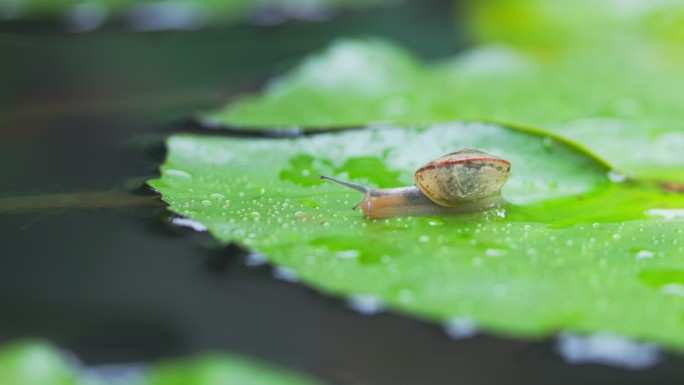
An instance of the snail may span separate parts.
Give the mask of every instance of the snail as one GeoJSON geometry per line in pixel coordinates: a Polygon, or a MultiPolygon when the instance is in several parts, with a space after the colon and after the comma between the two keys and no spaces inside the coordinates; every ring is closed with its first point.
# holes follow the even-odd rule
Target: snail
{"type": "Polygon", "coordinates": [[[321,179],[329,180],[364,193],[364,199],[352,209],[361,208],[364,215],[370,218],[383,218],[399,216],[416,216],[450,214],[479,210],[492,206],[502,201],[500,197],[500,189],[508,179],[510,170],[510,162],[478,150],[466,148],[443,156],[426,164],[415,172],[415,185],[397,188],[377,189],[323,175],[319,175],[321,179]]]}

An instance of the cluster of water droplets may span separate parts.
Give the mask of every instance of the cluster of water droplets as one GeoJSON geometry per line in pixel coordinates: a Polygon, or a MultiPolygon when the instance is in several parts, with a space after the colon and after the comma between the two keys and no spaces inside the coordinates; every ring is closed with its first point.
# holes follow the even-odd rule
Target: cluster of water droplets
{"type": "MultiPolygon", "coordinates": [[[[601,327],[604,320],[627,319],[631,316],[655,317],[659,314],[658,303],[634,311],[617,293],[634,293],[651,299],[684,295],[684,281],[671,280],[684,250],[681,226],[670,226],[683,217],[676,209],[651,209],[646,215],[659,219],[612,223],[569,223],[565,221],[527,219],[514,205],[487,211],[450,217],[367,219],[350,208],[361,198],[357,193],[318,182],[314,177],[325,164],[312,157],[311,165],[297,170],[301,174],[286,180],[259,178],[239,173],[227,180],[223,177],[206,175],[193,176],[192,172],[175,168],[164,170],[176,185],[177,192],[164,197],[180,213],[198,221],[223,241],[234,241],[264,253],[278,266],[273,271],[274,277],[293,282],[302,279],[324,288],[347,294],[350,307],[364,314],[374,314],[388,307],[423,312],[427,309],[445,319],[444,328],[454,339],[473,336],[479,328],[477,320],[486,319],[494,312],[515,318],[522,309],[533,309],[532,320],[516,319],[523,324],[549,318],[561,325],[581,320],[588,314],[596,315],[589,327],[601,327]]],[[[344,152],[344,148],[329,146],[331,153],[344,152]]],[[[549,150],[556,151],[556,145],[548,144],[549,150]]],[[[662,316],[673,317],[674,311],[662,316]]]]}

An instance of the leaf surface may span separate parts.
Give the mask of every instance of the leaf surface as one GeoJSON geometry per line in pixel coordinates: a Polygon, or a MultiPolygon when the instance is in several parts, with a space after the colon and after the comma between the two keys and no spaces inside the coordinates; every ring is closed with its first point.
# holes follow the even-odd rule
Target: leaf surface
{"type": "Polygon", "coordinates": [[[569,144],[547,136],[490,124],[476,123],[447,123],[405,128],[385,126],[289,139],[224,138],[190,135],[172,136],[168,142],[169,154],[160,178],[150,182],[175,212],[205,224],[213,235],[225,243],[234,242],[265,256],[281,270],[322,291],[349,298],[354,307],[369,310],[381,306],[445,324],[466,317],[487,330],[539,338],[562,328],[588,332],[605,330],[684,348],[683,301],[670,289],[684,270],[683,219],[679,209],[684,203],[682,194],[663,194],[659,189],[608,182],[606,166],[569,144]],[[512,161],[512,175],[502,194],[511,204],[463,215],[369,220],[349,209],[362,198],[359,193],[317,178],[319,172],[378,187],[395,187],[412,184],[412,171],[429,160],[462,147],[474,147],[512,161]]]}
{"type": "Polygon", "coordinates": [[[228,126],[240,129],[290,129],[295,126],[308,131],[326,130],[377,122],[416,124],[463,119],[495,121],[534,127],[569,138],[602,157],[623,174],[635,178],[684,183],[684,113],[681,95],[684,84],[684,53],[677,47],[618,40],[607,49],[606,44],[586,44],[550,51],[499,44],[481,45],[440,63],[426,65],[391,43],[372,40],[340,40],[324,51],[308,58],[298,67],[270,82],[261,94],[246,97],[219,110],[205,113],[199,118],[204,124],[214,127],[228,126]]]}

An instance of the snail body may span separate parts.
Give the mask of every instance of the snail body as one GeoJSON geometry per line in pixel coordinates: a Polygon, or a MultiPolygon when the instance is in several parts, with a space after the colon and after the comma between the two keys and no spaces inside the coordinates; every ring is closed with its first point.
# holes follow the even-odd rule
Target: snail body
{"type": "Polygon", "coordinates": [[[364,193],[364,199],[353,208],[360,208],[365,216],[371,218],[382,218],[398,216],[417,216],[451,214],[479,210],[501,202],[500,189],[508,179],[510,171],[510,162],[478,150],[470,149],[463,149],[439,158],[418,169],[415,174],[416,185],[396,188],[376,189],[326,176],[320,175],[321,179],[329,180],[364,193]]]}

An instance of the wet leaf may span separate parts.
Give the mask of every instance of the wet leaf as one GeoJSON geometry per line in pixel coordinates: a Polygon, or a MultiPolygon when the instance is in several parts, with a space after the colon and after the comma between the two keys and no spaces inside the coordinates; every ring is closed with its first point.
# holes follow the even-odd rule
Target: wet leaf
{"type": "Polygon", "coordinates": [[[214,145],[261,160],[242,166],[242,178],[224,188],[241,192],[219,211],[198,207],[203,191],[189,191],[166,173],[155,183],[173,210],[205,223],[218,239],[235,242],[266,255],[273,263],[320,290],[348,296],[352,308],[370,314],[384,307],[443,323],[451,336],[468,336],[480,327],[493,331],[537,337],[562,329],[584,332],[607,331],[684,349],[682,290],[684,206],[684,115],[680,95],[684,85],[684,56],[681,50],[681,7],[670,0],[642,6],[617,1],[576,3],[530,0],[474,2],[471,28],[480,44],[441,62],[426,64],[391,43],[371,39],[340,40],[291,71],[269,82],[261,94],[246,96],[223,109],[200,116],[205,125],[243,129],[304,129],[312,132],[388,121],[424,127],[402,132],[398,141],[372,130],[381,140],[368,143],[351,133],[342,133],[326,151],[316,150],[315,140],[325,141],[330,134],[284,142],[254,141],[254,153],[246,142],[214,141],[192,137],[171,138],[168,167],[218,180],[222,171],[211,171],[199,165],[201,155],[214,145]],[[415,156],[446,145],[473,146],[509,157],[513,163],[513,177],[502,193],[512,204],[503,208],[449,217],[366,220],[345,210],[356,202],[353,194],[319,182],[288,184],[293,178],[271,182],[265,177],[278,175],[260,165],[262,158],[288,170],[280,175],[293,176],[303,155],[307,160],[302,176],[324,172],[381,187],[394,187],[393,178],[411,184],[411,171],[420,163],[415,156]],[[491,132],[493,125],[429,124],[460,119],[504,122],[538,128],[537,147],[518,143],[527,133],[506,130],[491,132]],[[580,148],[560,144],[542,133],[558,134],[601,156],[614,169],[610,171],[580,148]],[[537,150],[546,143],[566,150],[549,155],[537,150]],[[353,167],[372,157],[381,160],[372,167],[353,167]],[[438,133],[427,145],[416,137],[438,133]],[[648,185],[644,180],[660,180],[666,183],[648,185]],[[444,126],[460,132],[453,138],[444,126]]]}
{"type": "Polygon", "coordinates": [[[352,126],[361,126],[375,122],[404,120],[413,123],[428,123],[441,120],[434,110],[424,111],[424,107],[432,107],[430,103],[421,102],[421,97],[434,91],[425,92],[418,89],[424,81],[424,69],[421,63],[409,53],[390,43],[375,39],[339,40],[322,52],[312,55],[291,71],[270,81],[262,94],[248,97],[221,110],[205,113],[200,116],[201,122],[208,126],[233,126],[246,129],[254,128],[303,127],[311,131],[352,126]]]}
{"type": "Polygon", "coordinates": [[[200,356],[189,359],[163,362],[155,365],[147,375],[146,385],[184,385],[188,384],[199,385],[323,385],[323,383],[299,374],[239,356],[222,354],[217,353],[200,356]]]}
{"type": "Polygon", "coordinates": [[[75,385],[80,384],[76,371],[70,364],[67,359],[47,343],[32,341],[33,342],[18,343],[6,345],[0,351],[0,383],[9,385],[34,384],[75,385]]]}
{"type": "Polygon", "coordinates": [[[574,147],[551,137],[489,124],[475,123],[446,123],[412,128],[378,127],[290,139],[223,138],[185,135],[173,136],[168,141],[169,154],[160,179],[150,181],[174,211],[204,224],[215,237],[224,242],[234,242],[265,256],[288,275],[322,291],[349,298],[351,306],[367,314],[385,308],[453,326],[459,319],[493,332],[538,337],[563,329],[586,332],[603,330],[684,348],[684,305],[680,293],[668,288],[670,273],[654,279],[652,274],[684,267],[684,221],[677,208],[684,204],[684,196],[641,185],[609,183],[606,166],[574,147]],[[512,175],[502,194],[511,204],[479,212],[450,216],[392,218],[385,220],[370,220],[349,209],[362,198],[359,193],[337,185],[317,182],[317,174],[323,173],[378,187],[399,187],[394,183],[412,184],[412,171],[424,162],[462,147],[475,147],[512,161],[512,175]],[[344,169],[358,162],[381,167],[344,169]]]}
{"type": "Polygon", "coordinates": [[[522,48],[501,43],[482,45],[459,54],[448,60],[430,65],[421,64],[408,53],[389,43],[375,40],[341,40],[303,62],[299,67],[269,83],[263,92],[255,96],[248,96],[225,108],[202,115],[201,121],[212,127],[221,126],[268,129],[299,127],[310,130],[363,125],[370,122],[390,122],[416,124],[462,119],[497,121],[534,127],[572,139],[607,160],[622,174],[635,178],[684,182],[684,117],[680,94],[684,84],[684,56],[678,46],[660,45],[647,40],[623,38],[609,42],[575,45],[561,49],[522,48]]]}

